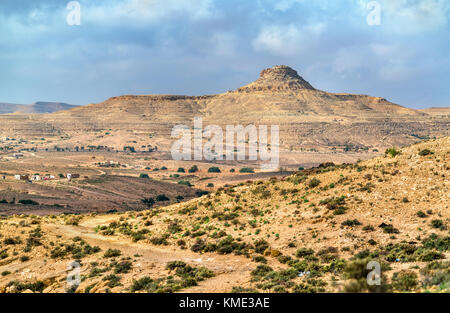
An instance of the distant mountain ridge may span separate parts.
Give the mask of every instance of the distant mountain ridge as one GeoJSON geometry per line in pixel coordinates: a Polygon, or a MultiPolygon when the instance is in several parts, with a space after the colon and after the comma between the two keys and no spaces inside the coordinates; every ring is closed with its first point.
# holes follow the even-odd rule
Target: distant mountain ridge
{"type": "Polygon", "coordinates": [[[58,111],[67,110],[77,107],[78,106],[60,102],[47,102],[39,101],[32,104],[22,104],[4,103],[0,103],[0,114],[23,113],[39,114],[48,113],[53,113],[58,111]]]}

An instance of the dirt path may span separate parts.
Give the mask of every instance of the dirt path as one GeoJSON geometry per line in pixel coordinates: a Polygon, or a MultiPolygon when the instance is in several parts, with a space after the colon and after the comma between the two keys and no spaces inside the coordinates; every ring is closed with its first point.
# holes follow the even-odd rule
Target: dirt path
{"type": "Polygon", "coordinates": [[[104,236],[99,234],[94,231],[94,227],[98,225],[110,222],[117,219],[117,217],[102,216],[88,219],[77,226],[58,224],[47,224],[46,227],[48,231],[66,238],[80,237],[90,244],[99,246],[104,251],[108,249],[118,249],[127,255],[141,255],[145,261],[138,265],[143,266],[151,264],[152,266],[163,267],[170,261],[181,260],[189,264],[197,266],[204,266],[213,271],[217,275],[198,284],[200,285],[182,291],[185,292],[230,292],[233,286],[240,286],[249,280],[250,271],[257,266],[247,258],[233,255],[198,254],[188,250],[183,250],[173,247],[166,247],[162,248],[143,243],[135,243],[130,240],[115,236],[104,236]]]}
{"type": "MultiPolygon", "coordinates": [[[[103,198],[108,196],[108,194],[92,190],[86,189],[71,185],[65,185],[65,187],[79,191],[83,193],[88,193],[93,194],[99,196],[103,198]]],[[[113,195],[122,197],[126,199],[133,200],[135,200],[128,194],[126,194],[120,193],[116,191],[108,191],[109,194],[113,194],[113,195]]],[[[86,185],[86,187],[89,187],[89,185],[86,185]]],[[[96,186],[92,186],[90,187],[94,187],[96,186]]]]}

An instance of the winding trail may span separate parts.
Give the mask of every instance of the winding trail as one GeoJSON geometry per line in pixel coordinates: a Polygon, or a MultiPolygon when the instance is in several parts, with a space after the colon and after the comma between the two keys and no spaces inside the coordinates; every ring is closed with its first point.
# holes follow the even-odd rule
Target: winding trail
{"type": "Polygon", "coordinates": [[[83,221],[77,226],[61,224],[46,224],[47,230],[64,238],[72,238],[76,236],[80,237],[91,245],[99,246],[104,251],[108,249],[118,249],[127,255],[142,255],[145,263],[163,267],[170,261],[181,260],[193,266],[203,266],[213,271],[217,276],[200,282],[198,286],[193,287],[180,291],[190,293],[230,292],[233,286],[239,286],[249,281],[250,272],[257,266],[248,259],[242,256],[230,255],[222,255],[206,253],[202,254],[195,253],[189,250],[183,250],[173,247],[156,247],[149,244],[138,242],[133,242],[127,238],[115,236],[103,236],[94,231],[95,226],[111,222],[118,219],[116,216],[100,216],[90,218],[83,221]]]}

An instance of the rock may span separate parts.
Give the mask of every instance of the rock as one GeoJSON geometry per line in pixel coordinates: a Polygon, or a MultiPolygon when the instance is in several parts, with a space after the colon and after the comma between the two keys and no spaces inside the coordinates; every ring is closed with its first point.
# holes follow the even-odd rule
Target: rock
{"type": "Polygon", "coordinates": [[[275,249],[271,250],[271,256],[273,257],[277,257],[281,255],[281,252],[278,250],[275,249]]]}

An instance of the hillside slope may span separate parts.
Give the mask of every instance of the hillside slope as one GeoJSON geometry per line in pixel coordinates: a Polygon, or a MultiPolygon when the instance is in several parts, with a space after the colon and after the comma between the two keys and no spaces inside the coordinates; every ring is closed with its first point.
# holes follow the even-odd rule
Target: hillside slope
{"type": "Polygon", "coordinates": [[[393,149],[385,156],[350,165],[325,164],[313,169],[304,170],[281,180],[254,181],[219,189],[214,194],[166,207],[155,207],[150,210],[123,214],[46,217],[32,217],[20,216],[3,218],[0,230],[2,237],[0,272],[6,273],[0,280],[0,290],[11,292],[34,289],[31,282],[40,283],[41,290],[62,292],[66,285],[60,281],[64,274],[56,271],[72,258],[83,259],[82,273],[86,278],[77,291],[104,292],[108,290],[115,292],[128,291],[138,292],[175,291],[215,292],[244,291],[282,292],[389,291],[399,292],[414,291],[450,291],[450,240],[449,233],[450,211],[449,177],[450,173],[450,136],[410,146],[399,151],[393,149]],[[381,264],[382,282],[381,286],[369,287],[366,282],[368,261],[376,261],[381,264]],[[37,239],[42,245],[33,246],[31,238],[38,228],[42,235],[37,239]],[[32,273],[33,280],[23,280],[22,272],[32,273]],[[52,255],[46,264],[39,263],[46,254],[52,255]],[[167,277],[174,272],[175,282],[167,277]],[[123,252],[110,252],[106,249],[117,249],[123,252]],[[96,244],[103,252],[91,248],[96,244]],[[22,250],[26,245],[30,246],[26,253],[22,250]],[[196,283],[187,283],[190,276],[196,283]],[[56,246],[48,244],[56,240],[56,246]]]}

